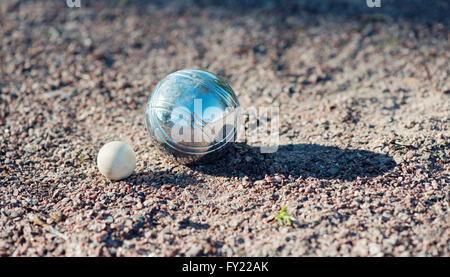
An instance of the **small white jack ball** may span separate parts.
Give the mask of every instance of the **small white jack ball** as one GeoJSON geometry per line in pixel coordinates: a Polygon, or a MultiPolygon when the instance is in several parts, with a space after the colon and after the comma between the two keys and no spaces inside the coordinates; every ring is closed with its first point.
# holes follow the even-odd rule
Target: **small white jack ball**
{"type": "Polygon", "coordinates": [[[130,145],[124,142],[118,141],[113,141],[104,145],[100,150],[97,157],[97,165],[99,170],[107,179],[114,180],[120,180],[125,178],[131,175],[135,169],[136,163],[136,157],[135,153],[130,145]]]}

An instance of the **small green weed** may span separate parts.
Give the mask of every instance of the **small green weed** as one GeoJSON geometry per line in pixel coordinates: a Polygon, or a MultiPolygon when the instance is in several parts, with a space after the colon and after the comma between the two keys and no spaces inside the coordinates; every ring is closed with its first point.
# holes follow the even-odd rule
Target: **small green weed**
{"type": "Polygon", "coordinates": [[[275,217],[276,218],[279,225],[282,226],[284,225],[291,226],[293,221],[295,220],[287,211],[287,207],[285,206],[283,206],[281,211],[279,212],[281,213],[276,214],[275,217]]]}
{"type": "Polygon", "coordinates": [[[84,154],[81,152],[79,155],[80,164],[81,163],[83,163],[85,159],[84,154]]]}

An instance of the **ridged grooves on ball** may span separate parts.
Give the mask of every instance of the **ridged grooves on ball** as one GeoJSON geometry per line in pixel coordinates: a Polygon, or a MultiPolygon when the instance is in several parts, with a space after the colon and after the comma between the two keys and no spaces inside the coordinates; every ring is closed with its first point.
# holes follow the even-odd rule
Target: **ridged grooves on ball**
{"type": "MultiPolygon", "coordinates": [[[[201,155],[210,153],[214,151],[218,150],[224,146],[236,136],[236,128],[233,127],[232,131],[227,134],[222,140],[215,143],[211,145],[205,146],[193,146],[183,145],[183,148],[193,150],[212,149],[208,151],[196,152],[185,151],[185,150],[177,146],[178,142],[174,141],[171,137],[166,134],[160,124],[159,120],[155,119],[155,115],[153,111],[155,109],[161,109],[158,107],[152,107],[150,119],[152,120],[152,125],[158,127],[157,131],[153,128],[154,133],[159,137],[161,141],[166,143],[170,147],[175,150],[185,154],[196,155],[201,155]],[[224,144],[216,148],[214,147],[219,145],[224,144]]],[[[191,112],[191,118],[198,120],[196,116],[191,112]]],[[[192,121],[191,124],[195,124],[192,121]]],[[[183,108],[182,106],[178,108],[183,108]]],[[[222,118],[219,119],[222,120],[222,118]]],[[[160,108],[163,109],[165,108],[160,108]]]]}
{"type": "Polygon", "coordinates": [[[235,125],[238,121],[238,118],[234,111],[228,112],[225,111],[220,118],[214,119],[223,121],[225,123],[229,116],[233,116],[233,128],[227,132],[225,125],[221,131],[225,136],[219,142],[209,136],[209,140],[214,143],[203,146],[199,146],[187,145],[176,141],[168,134],[164,130],[156,114],[156,110],[164,110],[168,112],[177,112],[179,114],[193,126],[191,127],[200,129],[204,136],[203,128],[209,128],[209,125],[214,124],[214,120],[209,122],[205,122],[196,114],[185,107],[163,100],[161,96],[162,92],[161,87],[164,82],[176,82],[177,77],[181,79],[187,79],[202,86],[208,91],[215,92],[220,99],[230,108],[237,109],[239,105],[238,101],[233,91],[229,85],[224,82],[217,76],[209,72],[197,70],[180,70],[169,75],[158,84],[154,90],[150,98],[153,102],[151,100],[147,105],[147,119],[146,121],[149,132],[154,134],[160,142],[169,147],[176,153],[191,155],[204,155],[219,150],[235,139],[237,132],[235,125]],[[175,111],[169,108],[178,108],[175,111]]]}

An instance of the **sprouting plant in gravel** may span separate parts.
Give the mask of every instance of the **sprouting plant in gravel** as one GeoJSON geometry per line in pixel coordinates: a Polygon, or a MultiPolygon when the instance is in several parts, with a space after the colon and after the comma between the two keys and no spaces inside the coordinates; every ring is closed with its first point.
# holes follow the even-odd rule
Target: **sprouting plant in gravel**
{"type": "Polygon", "coordinates": [[[83,163],[84,161],[84,154],[82,153],[80,153],[79,156],[80,163],[83,163]]]}
{"type": "Polygon", "coordinates": [[[81,164],[82,163],[86,160],[86,158],[84,152],[84,148],[79,152],[78,153],[78,158],[81,164]]]}
{"type": "Polygon", "coordinates": [[[292,225],[292,221],[295,220],[287,211],[287,207],[285,206],[283,206],[281,211],[277,214],[275,216],[279,225],[281,226],[285,225],[289,226],[292,225]]]}

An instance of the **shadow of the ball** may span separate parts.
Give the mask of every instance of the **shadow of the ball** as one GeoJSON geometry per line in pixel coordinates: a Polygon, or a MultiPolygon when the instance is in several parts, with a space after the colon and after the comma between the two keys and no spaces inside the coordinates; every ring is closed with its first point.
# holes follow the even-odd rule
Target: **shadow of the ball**
{"type": "Polygon", "coordinates": [[[295,178],[301,177],[306,178],[311,177],[321,179],[328,179],[353,180],[359,177],[373,177],[381,175],[392,170],[396,165],[395,161],[387,155],[373,152],[367,150],[349,149],[344,149],[333,146],[326,146],[314,144],[296,144],[280,145],[275,153],[261,153],[260,148],[243,143],[231,143],[232,147],[222,151],[220,159],[217,153],[215,159],[206,160],[201,163],[189,164],[191,168],[210,175],[232,177],[242,177],[247,176],[253,179],[258,179],[277,174],[281,174],[295,178]]]}

